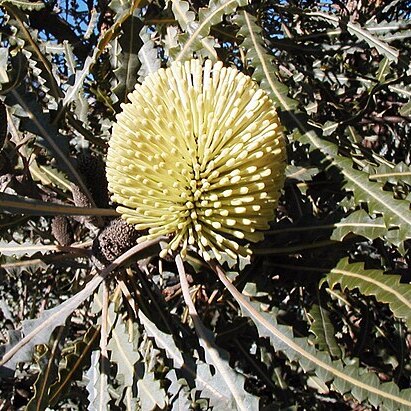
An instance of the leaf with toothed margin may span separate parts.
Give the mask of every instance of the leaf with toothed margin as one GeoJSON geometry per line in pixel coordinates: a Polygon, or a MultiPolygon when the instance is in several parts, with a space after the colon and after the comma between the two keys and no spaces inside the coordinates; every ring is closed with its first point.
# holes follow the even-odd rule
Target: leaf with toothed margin
{"type": "Polygon", "coordinates": [[[148,74],[156,72],[161,66],[161,61],[157,54],[157,50],[151,36],[148,31],[148,27],[144,26],[140,32],[140,37],[143,42],[143,44],[138,53],[138,58],[141,63],[141,66],[138,72],[138,81],[141,83],[148,74]]]}
{"type": "Polygon", "coordinates": [[[56,331],[48,344],[43,344],[36,347],[34,358],[40,370],[34,386],[34,393],[26,408],[27,411],[40,411],[44,409],[49,405],[50,399],[50,386],[56,381],[58,374],[58,364],[60,359],[60,355],[65,335],[68,330],[64,327],[59,327],[56,331]]]}
{"type": "Polygon", "coordinates": [[[49,400],[49,406],[55,406],[60,399],[66,394],[72,381],[82,381],[82,369],[90,363],[90,353],[92,349],[96,347],[100,333],[100,327],[91,326],[83,336],[66,347],[63,353],[61,361],[59,365],[57,381],[50,387],[49,400]]]}
{"type": "Polygon", "coordinates": [[[255,33],[262,31],[255,25],[255,18],[243,10],[236,19],[236,24],[242,25],[243,34],[247,35],[245,44],[252,57],[252,65],[260,67],[256,78],[259,82],[262,88],[266,90],[283,114],[285,124],[290,131],[294,131],[294,138],[304,144],[309,144],[310,150],[317,150],[321,153],[328,168],[335,167],[343,178],[345,183],[344,189],[353,193],[355,204],[368,207],[368,214],[372,217],[382,215],[386,228],[384,236],[386,240],[395,245],[401,245],[406,239],[411,238],[411,220],[410,205],[407,200],[397,200],[393,198],[392,194],[383,190],[383,185],[375,182],[370,181],[368,174],[354,168],[352,160],[339,154],[337,145],[320,137],[315,130],[309,127],[306,116],[296,109],[297,104],[287,96],[287,88],[272,76],[272,63],[267,58],[266,50],[260,43],[255,33]]]}
{"type": "Polygon", "coordinates": [[[114,72],[117,82],[113,90],[114,93],[120,103],[127,102],[127,97],[130,92],[133,91],[138,79],[138,72],[141,66],[139,58],[139,52],[143,44],[140,33],[143,28],[143,24],[138,16],[140,10],[135,10],[131,16],[121,25],[122,33],[114,40],[117,44],[116,51],[117,55],[115,59],[116,63],[116,67],[114,67],[114,72]]]}
{"type": "Polygon", "coordinates": [[[322,282],[327,282],[333,289],[338,283],[344,289],[352,290],[358,288],[361,293],[365,295],[373,295],[377,301],[388,304],[395,317],[403,319],[406,323],[409,329],[411,329],[411,284],[400,283],[401,276],[385,274],[382,270],[372,269],[365,269],[363,263],[349,263],[348,259],[345,258],[339,261],[338,265],[329,272],[322,282]]]}
{"type": "MultiPolygon", "coordinates": [[[[175,0],[173,8],[176,18],[182,25],[184,32],[178,36],[178,41],[181,46],[169,51],[174,61],[183,61],[192,58],[193,53],[210,47],[210,40],[208,37],[212,26],[221,22],[223,16],[235,12],[238,7],[247,5],[248,0],[210,0],[208,7],[200,8],[198,21],[193,19],[193,15],[189,12],[185,3],[175,0]]],[[[210,49],[207,54],[213,54],[210,49]]]]}
{"type": "Polygon", "coordinates": [[[346,359],[333,361],[328,353],[314,348],[306,338],[295,337],[292,328],[278,323],[275,312],[269,313],[262,311],[259,303],[254,302],[239,292],[227,278],[221,268],[213,263],[213,268],[224,285],[240,306],[244,315],[252,319],[257,328],[260,337],[265,337],[269,339],[274,349],[285,354],[289,360],[297,362],[309,376],[312,372],[322,381],[328,384],[332,384],[333,389],[343,394],[350,392],[353,397],[360,402],[366,401],[373,406],[383,409],[407,411],[411,406],[411,389],[404,389],[400,391],[399,387],[393,383],[381,383],[377,375],[359,366],[358,361],[346,359]]]}
{"type": "Polygon", "coordinates": [[[56,109],[56,101],[63,96],[60,88],[59,79],[56,73],[57,71],[56,67],[52,65],[50,58],[43,49],[44,43],[37,37],[37,33],[31,29],[28,23],[26,14],[9,2],[3,2],[2,6],[12,19],[7,22],[17,28],[17,32],[14,34],[16,41],[20,43],[25,54],[29,62],[33,75],[37,78],[39,85],[49,97],[49,106],[56,109]]]}
{"type": "Polygon", "coordinates": [[[91,366],[85,374],[89,381],[86,387],[88,394],[87,398],[89,402],[88,409],[90,411],[101,411],[110,409],[108,405],[110,400],[110,396],[108,392],[107,375],[100,373],[100,351],[93,351],[91,358],[91,366]]]}
{"type": "Polygon", "coordinates": [[[34,11],[32,10],[38,11],[44,8],[46,4],[42,1],[17,0],[0,0],[0,6],[4,4],[4,3],[8,3],[15,6],[20,9],[23,10],[34,11]]]}
{"type": "Polygon", "coordinates": [[[281,83],[277,77],[278,73],[278,69],[272,62],[274,56],[270,56],[261,42],[261,35],[262,29],[256,23],[256,18],[245,11],[242,11],[234,17],[233,22],[240,28],[237,36],[244,37],[240,47],[245,49],[247,62],[254,70],[251,76],[269,95],[277,107],[284,108],[285,106],[289,110],[295,109],[298,103],[287,96],[288,90],[287,86],[281,83]]]}

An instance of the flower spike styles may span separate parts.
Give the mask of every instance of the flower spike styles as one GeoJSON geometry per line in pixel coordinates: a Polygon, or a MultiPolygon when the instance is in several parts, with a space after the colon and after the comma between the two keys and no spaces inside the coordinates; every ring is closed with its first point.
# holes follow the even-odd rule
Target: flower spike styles
{"type": "Polygon", "coordinates": [[[253,80],[236,69],[223,67],[221,62],[213,64],[209,59],[202,65],[199,60],[194,59],[185,63],[175,62],[170,67],[151,74],[129,95],[129,103],[123,105],[114,125],[107,158],[107,177],[113,201],[119,204],[117,210],[127,222],[134,225],[139,230],[148,230],[148,234],[139,238],[140,242],[162,235],[170,235],[170,242],[167,249],[162,251],[162,257],[170,250],[180,250],[183,256],[191,245],[207,260],[211,251],[217,259],[222,260],[221,251],[233,256],[251,254],[246,242],[257,242],[263,239],[263,231],[269,228],[284,180],[285,170],[285,143],[276,111],[267,95],[253,80]]]}

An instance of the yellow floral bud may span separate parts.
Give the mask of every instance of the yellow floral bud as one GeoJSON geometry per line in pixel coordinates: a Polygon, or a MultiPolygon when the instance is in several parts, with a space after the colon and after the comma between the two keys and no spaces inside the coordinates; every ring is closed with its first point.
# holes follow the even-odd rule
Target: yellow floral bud
{"type": "Polygon", "coordinates": [[[113,128],[107,160],[107,177],[113,201],[119,204],[117,209],[124,219],[139,230],[148,230],[148,235],[140,237],[139,242],[162,235],[170,235],[171,239],[167,250],[180,250],[184,256],[188,247],[193,247],[207,260],[211,251],[219,260],[223,251],[233,257],[250,254],[246,241],[256,242],[263,239],[263,231],[269,228],[284,180],[285,162],[285,142],[275,108],[266,93],[250,78],[234,68],[227,68],[220,62],[214,64],[208,60],[202,65],[199,60],[194,59],[184,63],[176,62],[169,67],[150,74],[129,96],[130,103],[124,104],[113,128]]]}

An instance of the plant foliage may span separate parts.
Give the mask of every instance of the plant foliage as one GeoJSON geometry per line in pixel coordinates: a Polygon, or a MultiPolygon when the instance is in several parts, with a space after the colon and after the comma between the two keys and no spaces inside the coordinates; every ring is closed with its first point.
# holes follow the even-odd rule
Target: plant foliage
{"type": "Polygon", "coordinates": [[[411,168],[410,5],[401,1],[273,1],[219,0],[201,1],[125,0],[74,2],[0,0],[0,289],[0,321],[2,329],[0,349],[0,407],[5,409],[176,410],[261,410],[313,408],[411,410],[410,328],[411,324],[411,168]],[[108,200],[104,164],[113,121],[135,85],[163,66],[193,58],[219,60],[250,75],[268,94],[279,112],[288,146],[287,178],[275,219],[261,244],[253,245],[253,257],[207,263],[190,250],[184,261],[179,254],[158,258],[167,237],[135,245],[140,234],[120,224],[114,204],[108,200]]]}

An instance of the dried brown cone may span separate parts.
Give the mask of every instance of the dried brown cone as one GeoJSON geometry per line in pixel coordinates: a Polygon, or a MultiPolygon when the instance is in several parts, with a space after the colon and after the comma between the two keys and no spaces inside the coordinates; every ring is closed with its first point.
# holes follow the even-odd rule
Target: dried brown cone
{"type": "Polygon", "coordinates": [[[2,149],[6,139],[8,126],[7,123],[7,113],[6,108],[3,102],[1,100],[0,102],[0,150],[2,149]]]}
{"type": "Polygon", "coordinates": [[[111,262],[135,245],[139,236],[139,232],[131,225],[121,218],[117,218],[109,222],[105,228],[100,233],[93,243],[92,250],[93,256],[101,263],[105,265],[111,262]]]}
{"type": "Polygon", "coordinates": [[[90,153],[84,153],[78,157],[78,170],[81,174],[84,182],[92,197],[97,207],[106,208],[109,204],[108,184],[105,171],[105,164],[103,160],[95,155],[90,153]]]}
{"type": "MultiPolygon", "coordinates": [[[[71,183],[72,196],[75,206],[80,207],[90,208],[94,207],[94,206],[88,197],[84,192],[77,184],[71,183]]],[[[86,226],[90,225],[99,227],[103,225],[101,217],[87,216],[73,216],[74,220],[86,225],[86,226]]]]}
{"type": "Polygon", "coordinates": [[[57,241],[61,246],[67,246],[71,245],[74,241],[74,235],[73,228],[68,218],[64,216],[56,216],[52,218],[51,226],[51,230],[52,234],[57,241]]]}

